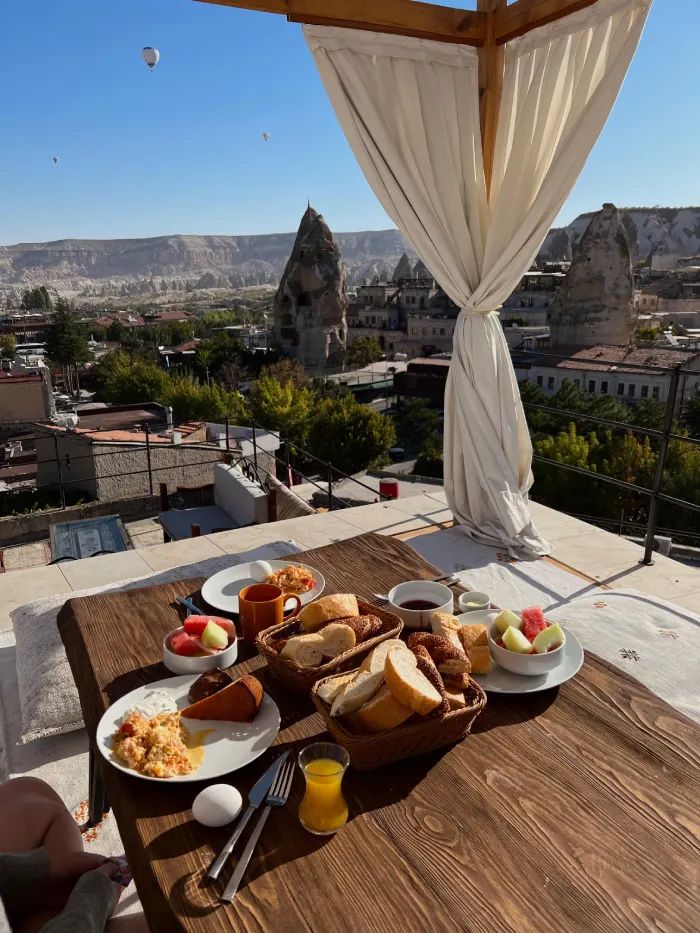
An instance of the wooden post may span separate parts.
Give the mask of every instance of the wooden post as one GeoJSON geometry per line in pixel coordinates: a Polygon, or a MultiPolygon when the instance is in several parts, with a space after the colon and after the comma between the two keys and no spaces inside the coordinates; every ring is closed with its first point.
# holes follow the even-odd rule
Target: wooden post
{"type": "Polygon", "coordinates": [[[485,44],[479,51],[479,78],[480,112],[483,159],[487,196],[490,196],[491,184],[493,172],[496,137],[504,75],[504,46],[496,44],[495,35],[496,14],[507,7],[507,0],[478,0],[478,10],[487,14],[485,44]]]}

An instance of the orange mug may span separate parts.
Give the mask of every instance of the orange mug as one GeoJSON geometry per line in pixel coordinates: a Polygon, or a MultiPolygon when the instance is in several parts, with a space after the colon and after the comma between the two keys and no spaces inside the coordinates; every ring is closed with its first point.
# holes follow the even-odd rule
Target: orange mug
{"type": "Polygon", "coordinates": [[[261,631],[270,627],[295,618],[301,609],[301,600],[297,594],[284,594],[282,588],[276,585],[264,583],[249,585],[238,593],[239,605],[239,616],[241,624],[243,638],[252,642],[261,631]],[[284,607],[287,599],[296,599],[297,606],[285,620],[284,607]]]}

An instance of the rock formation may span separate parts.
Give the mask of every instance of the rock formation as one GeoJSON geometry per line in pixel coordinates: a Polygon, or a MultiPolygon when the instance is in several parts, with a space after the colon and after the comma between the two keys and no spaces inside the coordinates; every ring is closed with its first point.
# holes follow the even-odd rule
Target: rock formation
{"type": "Polygon", "coordinates": [[[628,237],[618,211],[614,204],[604,204],[602,210],[593,217],[581,240],[580,245],[563,284],[556,293],[552,308],[550,324],[552,346],[574,345],[589,346],[598,344],[628,345],[634,330],[635,318],[633,303],[634,286],[628,237]]]}
{"type": "Polygon", "coordinates": [[[339,365],[345,359],[347,330],[346,313],[348,304],[345,274],[339,249],[328,226],[321,215],[309,206],[302,218],[293,248],[283,273],[274,302],[274,338],[288,353],[301,361],[310,369],[339,365]]]}
{"type": "Polygon", "coordinates": [[[413,269],[413,277],[416,279],[426,279],[433,278],[431,274],[423,262],[419,259],[416,263],[413,269]]]}
{"type": "Polygon", "coordinates": [[[404,252],[394,270],[392,277],[393,282],[398,282],[404,279],[412,279],[414,275],[410,260],[407,254],[404,252]]]}

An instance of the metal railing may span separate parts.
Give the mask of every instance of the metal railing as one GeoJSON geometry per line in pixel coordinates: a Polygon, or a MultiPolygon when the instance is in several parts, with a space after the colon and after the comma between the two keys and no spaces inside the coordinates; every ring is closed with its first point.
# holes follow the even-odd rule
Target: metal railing
{"type": "MultiPolygon", "coordinates": [[[[578,365],[576,371],[603,373],[596,366],[610,366],[635,371],[642,375],[662,374],[670,377],[663,424],[660,430],[545,405],[523,402],[524,409],[544,412],[553,417],[569,418],[574,421],[585,421],[655,438],[659,443],[651,489],[570,464],[535,454],[532,461],[555,467],[620,488],[650,500],[642,564],[649,565],[653,563],[654,541],[658,524],[659,505],[663,503],[700,513],[700,505],[687,500],[682,500],[664,493],[662,489],[669,445],[670,441],[677,441],[700,447],[700,440],[675,433],[673,429],[679,402],[679,390],[682,377],[692,376],[700,381],[700,372],[683,368],[680,363],[672,367],[662,367],[640,363],[629,363],[606,360],[602,358],[588,359],[562,355],[543,350],[527,352],[529,358],[543,357],[541,365],[546,366],[548,360],[575,361],[578,365]]],[[[680,396],[680,409],[682,409],[683,395],[681,391],[680,396]]],[[[518,363],[518,369],[529,368],[518,363]]],[[[538,365],[534,361],[529,365],[538,365]]]]}

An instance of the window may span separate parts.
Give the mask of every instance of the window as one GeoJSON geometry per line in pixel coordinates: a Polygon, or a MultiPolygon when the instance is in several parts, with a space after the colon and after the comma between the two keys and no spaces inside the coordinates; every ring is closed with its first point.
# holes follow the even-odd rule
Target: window
{"type": "Polygon", "coordinates": [[[412,335],[416,335],[418,334],[418,330],[416,327],[412,327],[411,331],[412,335]]]}
{"type": "Polygon", "coordinates": [[[425,309],[425,299],[422,295],[420,299],[420,307],[421,309],[425,309]]]}
{"type": "Polygon", "coordinates": [[[436,336],[438,335],[438,330],[437,328],[433,328],[432,331],[433,335],[436,336]]]}
{"type": "Polygon", "coordinates": [[[392,342],[389,343],[389,348],[390,350],[394,350],[394,343],[392,342]]]}
{"type": "Polygon", "coordinates": [[[652,397],[656,399],[658,399],[660,394],[659,386],[653,386],[652,389],[652,397]]]}
{"type": "Polygon", "coordinates": [[[634,397],[635,395],[636,389],[636,385],[634,384],[630,384],[628,388],[628,396],[630,397],[634,397]]]}
{"type": "Polygon", "coordinates": [[[440,335],[443,336],[445,335],[445,328],[440,328],[440,335]]]}
{"type": "Polygon", "coordinates": [[[595,393],[596,387],[596,385],[595,380],[589,380],[588,385],[588,392],[591,393],[595,393]]]}
{"type": "Polygon", "coordinates": [[[550,389],[554,389],[555,387],[555,377],[549,375],[548,380],[548,388],[550,389]]]}
{"type": "Polygon", "coordinates": [[[370,323],[370,317],[369,315],[365,315],[365,323],[368,324],[370,323]]]}
{"type": "Polygon", "coordinates": [[[624,383],[619,383],[617,387],[617,394],[620,396],[624,395],[625,387],[624,383]]]}
{"type": "Polygon", "coordinates": [[[372,316],[371,319],[371,323],[374,324],[376,323],[376,316],[372,316]]]}
{"type": "Polygon", "coordinates": [[[606,381],[602,381],[601,384],[600,390],[601,394],[608,394],[608,382],[606,381]]]}
{"type": "Polygon", "coordinates": [[[648,386],[644,385],[641,388],[641,397],[643,398],[647,398],[648,396],[648,386]]]}
{"type": "Polygon", "coordinates": [[[539,374],[536,378],[537,384],[540,387],[544,386],[543,385],[543,376],[539,374]]]}
{"type": "Polygon", "coordinates": [[[427,336],[428,332],[428,328],[427,327],[423,327],[422,330],[422,334],[423,336],[427,336]]]}
{"type": "Polygon", "coordinates": [[[579,379],[574,379],[573,382],[574,386],[578,389],[580,389],[581,385],[581,380],[579,379]]]}

